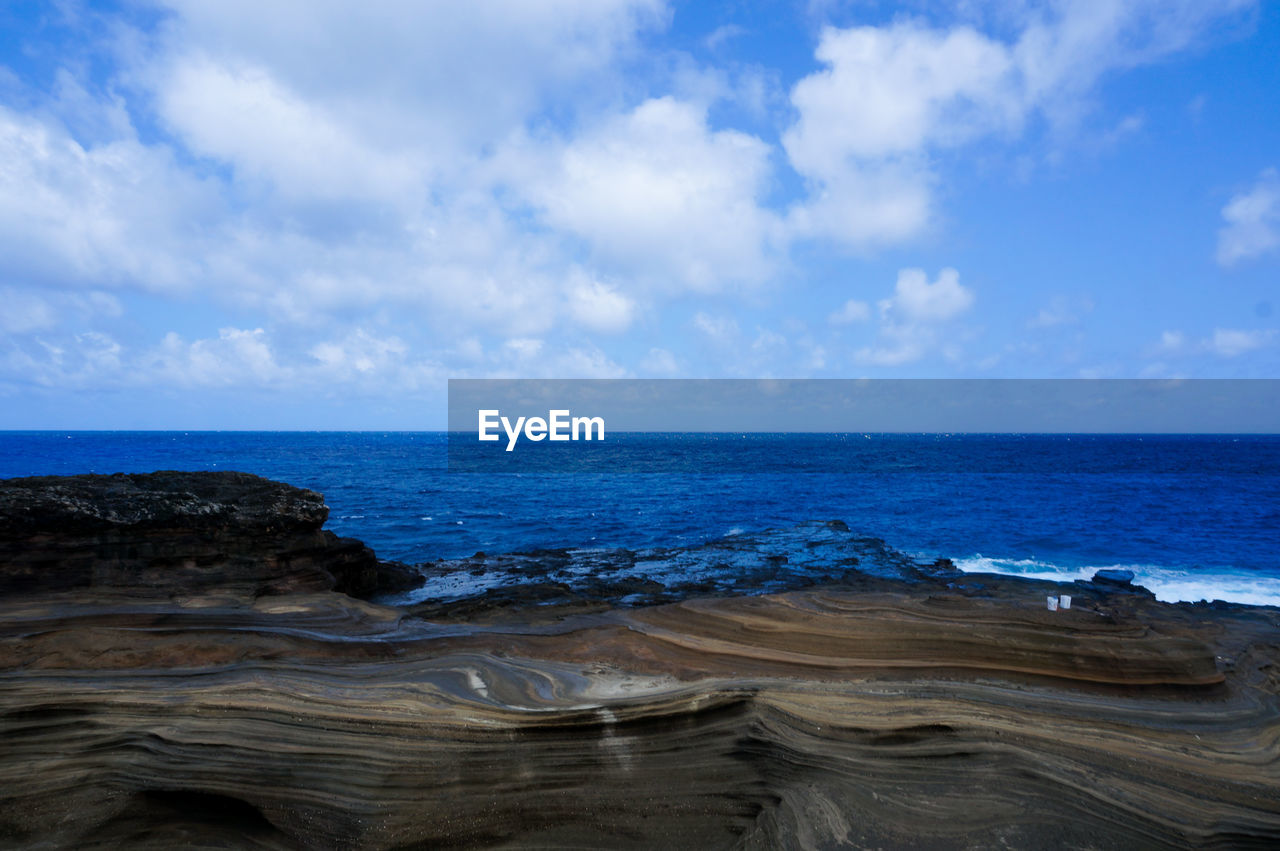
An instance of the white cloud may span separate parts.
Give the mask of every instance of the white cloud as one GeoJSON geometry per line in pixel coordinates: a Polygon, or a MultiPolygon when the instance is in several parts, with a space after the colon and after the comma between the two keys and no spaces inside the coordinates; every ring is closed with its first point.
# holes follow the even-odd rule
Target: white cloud
{"type": "Polygon", "coordinates": [[[807,354],[805,368],[809,370],[820,370],[825,368],[827,364],[827,353],[826,348],[811,341],[802,341],[802,344],[807,354]]]}
{"type": "Polygon", "coordinates": [[[583,237],[602,261],[637,273],[655,287],[711,291],[733,281],[762,281],[771,271],[770,245],[776,237],[777,219],[758,203],[769,172],[768,145],[753,136],[730,130],[710,131],[703,106],[665,97],[645,101],[632,111],[604,122],[550,155],[550,168],[527,175],[524,190],[550,224],[583,237]]]}
{"type": "Polygon", "coordinates": [[[628,371],[623,367],[612,360],[605,352],[594,346],[571,346],[563,353],[550,360],[544,368],[542,375],[546,377],[565,378],[622,378],[628,376],[628,371]]]}
{"type": "Polygon", "coordinates": [[[655,347],[650,349],[640,365],[641,374],[667,376],[678,374],[680,370],[679,363],[674,354],[667,349],[655,347]]]}
{"type": "Polygon", "coordinates": [[[0,314],[0,330],[13,334],[23,334],[55,328],[67,319],[90,320],[100,317],[118,317],[123,311],[118,299],[109,293],[90,291],[85,293],[50,291],[42,292],[24,288],[0,286],[0,305],[4,306],[0,314]]]}
{"type": "Polygon", "coordinates": [[[625,369],[613,361],[600,348],[590,345],[572,345],[561,348],[548,346],[544,340],[533,338],[517,338],[506,341],[484,374],[488,377],[553,378],[620,378],[627,374],[625,369]]]}
{"type": "Polygon", "coordinates": [[[752,342],[751,347],[753,353],[766,363],[778,363],[780,358],[788,351],[790,347],[786,337],[779,333],[770,329],[761,328],[752,342]]]}
{"type": "MultiPolygon", "coordinates": [[[[215,303],[262,312],[267,320],[319,327],[335,320],[355,326],[388,309],[436,334],[464,335],[478,329],[504,335],[543,335],[564,319],[605,331],[623,330],[635,314],[635,300],[618,285],[565,289],[581,266],[562,233],[531,230],[519,211],[505,210],[484,157],[552,100],[608,86],[612,63],[641,29],[663,19],[658,0],[565,0],[544,4],[509,3],[478,10],[451,4],[388,3],[359,13],[340,3],[273,3],[268,7],[231,0],[217,4],[179,2],[153,39],[139,40],[123,73],[136,113],[154,105],[173,140],[141,142],[117,93],[94,98],[72,78],[61,83],[66,109],[22,114],[0,107],[0,254],[5,282],[31,286],[135,288],[159,293],[208,294],[215,303]],[[87,129],[75,136],[52,115],[66,113],[87,129]]],[[[23,327],[47,322],[35,307],[25,303],[23,327]]]]}
{"type": "Polygon", "coordinates": [[[167,292],[188,289],[205,237],[200,228],[207,225],[216,230],[219,201],[215,187],[180,168],[166,149],[144,146],[131,136],[85,149],[62,126],[0,107],[0,253],[4,277],[10,282],[30,285],[100,287],[132,286],[151,291],[167,292]]]}
{"type": "Polygon", "coordinates": [[[699,311],[693,318],[693,326],[712,341],[721,344],[729,342],[738,336],[739,330],[737,322],[730,317],[715,316],[699,311]]]}
{"type": "Polygon", "coordinates": [[[843,173],[851,159],[865,161],[914,154],[935,141],[958,142],[994,125],[1007,125],[1017,118],[1009,73],[1013,62],[1006,47],[966,27],[942,32],[911,23],[899,23],[886,28],[860,27],[844,30],[827,28],[822,35],[815,55],[826,69],[801,80],[792,91],[792,102],[800,114],[797,123],[785,134],[784,141],[790,159],[801,172],[825,179],[843,173]]]}
{"type": "Polygon", "coordinates": [[[889,326],[881,332],[880,341],[875,345],[864,347],[855,352],[854,360],[857,364],[884,367],[896,367],[917,361],[924,357],[932,343],[931,334],[927,340],[918,330],[902,326],[889,326]]]}
{"type": "Polygon", "coordinates": [[[1221,212],[1225,223],[1218,233],[1217,261],[1223,266],[1231,266],[1239,262],[1269,253],[1280,246],[1280,174],[1273,168],[1264,170],[1251,189],[1232,198],[1221,212]]]}
{"type": "Polygon", "coordinates": [[[346,380],[386,372],[388,368],[402,363],[408,350],[407,345],[396,336],[379,337],[359,327],[343,339],[325,341],[317,344],[310,349],[310,353],[327,371],[333,380],[346,380]]]}
{"type": "Polygon", "coordinates": [[[940,351],[946,358],[954,360],[959,352],[956,341],[939,329],[969,309],[975,300],[973,292],[959,283],[959,273],[953,268],[942,269],[934,282],[930,284],[924,270],[909,268],[900,270],[893,295],[878,302],[880,321],[876,342],[853,353],[855,363],[885,367],[899,366],[920,360],[932,351],[940,351]]]}
{"type": "Polygon", "coordinates": [[[57,314],[48,300],[34,293],[12,288],[0,288],[0,301],[5,307],[0,313],[0,329],[7,333],[23,333],[53,327],[57,322],[57,314]]]}
{"type": "Polygon", "coordinates": [[[1059,295],[1053,297],[1048,305],[1040,310],[1035,317],[1028,321],[1027,326],[1033,329],[1075,324],[1085,315],[1091,312],[1094,307],[1093,300],[1087,297],[1071,298],[1059,295]]]}
{"type": "Polygon", "coordinates": [[[1167,330],[1162,333],[1159,342],[1146,352],[1151,357],[1187,356],[1209,354],[1224,358],[1234,358],[1273,345],[1277,340],[1278,332],[1273,329],[1263,329],[1253,330],[1217,328],[1208,336],[1197,340],[1190,339],[1184,332],[1167,330]]]}
{"type": "Polygon", "coordinates": [[[1166,330],[1162,333],[1158,347],[1160,351],[1169,352],[1176,352],[1184,349],[1187,345],[1187,340],[1186,336],[1183,332],[1166,330]]]}
{"type": "Polygon", "coordinates": [[[1277,336],[1275,330],[1246,330],[1217,328],[1203,344],[1208,351],[1223,357],[1235,357],[1245,353],[1271,345],[1277,336]]]}
{"type": "MultiPolygon", "coordinates": [[[[1112,71],[1150,63],[1187,46],[1214,20],[1255,4],[1252,0],[1067,0],[1050,4],[1027,3],[1008,8],[1004,17],[1014,23],[1014,36],[1006,41],[962,24],[940,29],[912,19],[897,19],[891,25],[823,29],[816,55],[823,69],[798,81],[790,96],[798,118],[782,137],[791,165],[809,182],[809,195],[792,210],[791,222],[797,237],[828,237],[856,247],[903,241],[926,229],[933,219],[931,187],[937,178],[931,161],[937,153],[984,137],[1017,138],[1032,116],[1040,113],[1056,128],[1069,127],[1083,111],[1087,96],[1102,76],[1112,71]]],[[[1130,116],[1111,132],[1114,141],[1141,128],[1140,116],[1130,116]]]]}
{"type": "Polygon", "coordinates": [[[719,26],[706,36],[704,43],[707,49],[714,52],[726,43],[733,39],[743,35],[747,32],[743,27],[732,23],[719,26]]]}
{"type": "Polygon", "coordinates": [[[931,215],[930,185],[934,180],[925,154],[932,146],[957,144],[986,131],[1012,128],[1020,120],[1020,106],[1010,74],[1013,60],[1006,46],[965,27],[949,31],[936,30],[908,21],[883,28],[824,29],[816,54],[825,69],[801,80],[792,90],[791,101],[798,113],[797,122],[783,134],[783,144],[792,166],[810,181],[810,196],[792,211],[792,226],[799,237],[821,236],[854,245],[898,242],[912,237],[928,225],[931,215]]]}
{"type": "Polygon", "coordinates": [[[944,268],[933,283],[929,283],[925,272],[920,269],[904,269],[899,272],[893,299],[881,302],[882,310],[889,312],[893,317],[899,317],[911,321],[929,323],[947,321],[962,313],[972,306],[974,299],[973,292],[959,283],[959,274],[954,268],[944,268]]]}
{"type": "Polygon", "coordinates": [[[596,281],[580,277],[571,287],[568,296],[570,314],[579,323],[594,330],[611,333],[623,332],[632,322],[636,303],[616,289],[596,281]]]}
{"type": "Polygon", "coordinates": [[[391,199],[420,197],[425,190],[424,169],[406,152],[382,150],[354,126],[327,112],[321,105],[307,101],[275,79],[267,68],[249,66],[229,67],[202,57],[183,58],[168,69],[159,100],[161,114],[194,153],[228,162],[248,178],[265,180],[288,198],[317,198],[327,200],[391,199]]]}
{"type": "Polygon", "coordinates": [[[303,352],[282,344],[281,338],[261,328],[247,329],[225,327],[212,337],[189,340],[175,332],[168,332],[154,345],[126,346],[105,333],[90,331],[61,337],[14,339],[0,353],[0,375],[21,375],[24,381],[67,390],[210,389],[268,389],[274,392],[299,392],[369,397],[393,395],[393,399],[438,385],[447,376],[443,366],[430,357],[413,356],[408,345],[393,335],[381,335],[362,328],[319,342],[303,352]]]}
{"type": "Polygon", "coordinates": [[[871,315],[870,306],[865,302],[854,299],[849,299],[842,305],[840,309],[830,314],[829,321],[833,324],[842,325],[863,322],[869,320],[871,315]]]}
{"type": "Polygon", "coordinates": [[[339,0],[279,0],[268,4],[247,0],[160,0],[176,13],[166,26],[165,56],[152,68],[153,81],[163,90],[172,67],[166,62],[200,55],[227,69],[264,68],[281,91],[293,93],[339,123],[344,134],[372,139],[415,139],[440,169],[474,157],[475,148],[496,142],[541,107],[563,103],[598,82],[609,83],[614,60],[633,45],[638,34],[667,20],[663,0],[550,0],[533,4],[522,0],[492,0],[481,5],[435,0],[389,0],[364,7],[339,0]]]}
{"type": "Polygon", "coordinates": [[[936,180],[928,171],[913,164],[888,162],[862,165],[853,164],[839,172],[812,181],[807,199],[789,209],[787,220],[790,236],[799,239],[824,239],[856,247],[884,245],[904,242],[916,236],[929,224],[931,216],[931,186],[936,180]]]}
{"type": "Polygon", "coordinates": [[[1116,122],[1114,126],[1100,135],[1099,140],[1101,145],[1114,145],[1142,132],[1146,124],[1146,116],[1139,112],[1127,116],[1116,122]]]}
{"type": "Polygon", "coordinates": [[[281,384],[292,376],[291,370],[279,365],[265,332],[262,328],[251,329],[222,328],[217,338],[201,339],[187,343],[178,334],[171,332],[165,336],[160,345],[149,357],[149,368],[162,382],[182,386],[222,386],[245,385],[257,386],[281,384]]]}

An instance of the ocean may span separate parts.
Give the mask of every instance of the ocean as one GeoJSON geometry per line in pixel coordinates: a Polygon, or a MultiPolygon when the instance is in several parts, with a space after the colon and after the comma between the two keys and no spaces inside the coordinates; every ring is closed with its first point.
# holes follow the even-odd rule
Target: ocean
{"type": "Polygon", "coordinates": [[[1162,600],[1202,599],[1280,605],[1280,435],[919,435],[893,434],[610,435],[635,457],[695,460],[640,468],[662,472],[450,473],[444,432],[0,432],[0,477],[80,473],[145,472],[160,469],[245,471],[321,491],[331,509],[328,529],[364,540],[384,558],[412,562],[545,548],[689,547],[728,536],[790,528],[817,520],[842,520],[854,530],[916,557],[951,557],[959,568],[1064,580],[1087,578],[1102,567],[1127,567],[1162,600]]]}

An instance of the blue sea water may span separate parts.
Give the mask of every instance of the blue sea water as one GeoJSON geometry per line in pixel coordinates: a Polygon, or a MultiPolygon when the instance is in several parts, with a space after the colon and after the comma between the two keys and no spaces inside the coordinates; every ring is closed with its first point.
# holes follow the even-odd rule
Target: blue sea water
{"type": "Polygon", "coordinates": [[[548,547],[648,547],[694,545],[727,535],[837,518],[912,555],[951,557],[963,569],[1065,579],[1088,577],[1099,567],[1127,566],[1162,599],[1280,604],[1280,435],[617,435],[636,456],[694,459],[656,472],[545,474],[448,472],[445,433],[233,432],[0,432],[0,476],[181,470],[242,470],[321,491],[331,509],[329,529],[366,540],[383,557],[411,562],[548,547]]]}

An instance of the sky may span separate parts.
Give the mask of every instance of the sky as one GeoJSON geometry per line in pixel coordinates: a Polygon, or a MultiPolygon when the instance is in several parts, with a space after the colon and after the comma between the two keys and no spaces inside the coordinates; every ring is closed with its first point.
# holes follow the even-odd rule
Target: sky
{"type": "Polygon", "coordinates": [[[1280,367],[1280,4],[1242,0],[1008,0],[892,3],[869,0],[542,0],[339,2],[335,0],[123,0],[104,2],[10,0],[0,6],[0,428],[442,429],[447,378],[1278,378],[1280,367]]]}

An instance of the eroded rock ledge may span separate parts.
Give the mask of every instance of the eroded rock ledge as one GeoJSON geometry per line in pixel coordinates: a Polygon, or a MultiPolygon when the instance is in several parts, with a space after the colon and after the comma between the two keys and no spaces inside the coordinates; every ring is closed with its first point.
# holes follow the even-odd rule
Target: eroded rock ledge
{"type": "MultiPolygon", "coordinates": [[[[301,581],[267,579],[267,594],[227,594],[210,585],[172,595],[120,594],[121,566],[105,593],[92,583],[8,585],[0,608],[0,845],[23,847],[124,847],[395,848],[448,846],[627,847],[1273,847],[1280,839],[1280,611],[1240,606],[1169,606],[1122,587],[1070,587],[1072,610],[1046,612],[1043,595],[1055,585],[989,576],[893,578],[849,573],[832,585],[756,597],[724,597],[542,617],[536,608],[506,608],[485,623],[430,621],[301,581]]],[[[300,524],[283,530],[235,499],[276,560],[259,558],[272,577],[312,576],[280,565],[278,544],[313,535],[319,496],[245,479],[300,524]]],[[[50,567],[47,547],[78,554],[120,524],[72,528],[62,550],[56,529],[5,528],[5,558],[50,567]]],[[[157,573],[179,562],[182,543],[163,549],[169,518],[149,527],[134,518],[129,528],[154,528],[157,573]]],[[[238,515],[227,512],[192,540],[225,540],[238,515]]],[[[238,569],[226,573],[236,588],[253,585],[238,569]]]]}
{"type": "Polygon", "coordinates": [[[131,595],[187,595],[213,592],[250,597],[304,591],[338,590],[362,597],[419,582],[416,573],[395,565],[380,563],[371,549],[358,540],[340,537],[321,529],[329,514],[321,494],[245,473],[164,471],[148,474],[131,474],[37,477],[0,480],[0,594],[83,589],[106,595],[117,589],[131,595]]]}

